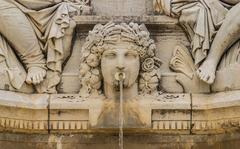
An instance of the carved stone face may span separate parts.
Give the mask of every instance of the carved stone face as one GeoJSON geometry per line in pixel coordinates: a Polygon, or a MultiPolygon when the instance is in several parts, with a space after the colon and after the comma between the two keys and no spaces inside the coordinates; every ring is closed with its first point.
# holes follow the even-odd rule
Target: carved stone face
{"type": "Polygon", "coordinates": [[[92,95],[104,93],[105,96],[112,98],[119,93],[119,83],[116,79],[116,73],[124,73],[125,77],[123,82],[124,92],[126,94],[134,96],[139,93],[142,94],[151,94],[157,91],[160,78],[158,71],[161,64],[161,61],[155,56],[156,46],[151,38],[149,33],[144,25],[139,25],[135,23],[128,23],[130,24],[123,23],[117,24],[110,22],[104,25],[98,24],[94,28],[89,34],[85,43],[83,46],[83,53],[81,59],[80,73],[79,77],[81,78],[81,86],[79,94],[83,97],[88,97],[92,95]]]}
{"type": "Polygon", "coordinates": [[[113,48],[105,50],[102,55],[101,64],[102,75],[104,80],[104,84],[106,83],[107,85],[114,86],[116,82],[115,79],[115,74],[118,72],[122,72],[126,74],[124,81],[123,86],[124,84],[124,88],[128,88],[132,86],[136,81],[138,77],[140,68],[140,61],[139,56],[137,51],[129,48],[129,43],[118,43],[120,44],[116,44],[113,48]]]}

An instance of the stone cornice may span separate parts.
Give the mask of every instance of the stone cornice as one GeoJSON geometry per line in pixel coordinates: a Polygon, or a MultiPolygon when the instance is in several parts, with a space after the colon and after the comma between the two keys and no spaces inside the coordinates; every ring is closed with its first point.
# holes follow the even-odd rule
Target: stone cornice
{"type": "MultiPolygon", "coordinates": [[[[100,97],[85,99],[80,98],[78,94],[69,94],[47,95],[41,94],[29,95],[18,93],[4,91],[0,91],[0,130],[3,131],[33,133],[56,133],[89,132],[97,132],[102,130],[100,128],[92,127],[96,120],[96,113],[101,110],[101,102],[104,97],[100,97]]],[[[238,130],[240,125],[240,98],[239,100],[240,91],[232,91],[213,94],[163,94],[157,97],[145,97],[139,101],[141,105],[145,105],[145,110],[148,111],[150,120],[150,127],[145,129],[129,128],[131,129],[126,128],[129,132],[137,130],[151,132],[153,131],[158,133],[187,134],[212,134],[238,130]]]]}

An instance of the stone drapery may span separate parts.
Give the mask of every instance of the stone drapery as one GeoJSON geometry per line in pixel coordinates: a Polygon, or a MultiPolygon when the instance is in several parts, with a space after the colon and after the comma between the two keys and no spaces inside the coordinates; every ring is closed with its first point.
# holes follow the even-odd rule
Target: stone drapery
{"type": "Polygon", "coordinates": [[[212,42],[217,31],[220,27],[228,11],[232,6],[221,1],[217,0],[164,0],[160,0],[161,5],[165,14],[175,18],[179,18],[179,22],[180,24],[186,32],[189,39],[191,43],[191,51],[192,55],[195,60],[195,64],[199,64],[206,58],[212,42]]]}
{"type": "MultiPolygon", "coordinates": [[[[66,29],[68,29],[72,20],[71,17],[76,14],[77,14],[80,7],[78,4],[70,2],[63,2],[59,1],[55,2],[48,0],[0,0],[0,10],[1,23],[0,27],[7,36],[11,33],[11,39],[4,38],[3,39],[1,35],[1,41],[4,41],[6,39],[13,49],[16,50],[15,47],[17,47],[16,53],[18,54],[21,61],[26,69],[32,65],[37,65],[41,67],[46,67],[47,71],[47,77],[44,82],[40,85],[45,87],[39,87],[38,92],[47,92],[50,90],[54,90],[55,86],[59,83],[60,79],[60,74],[62,70],[62,66],[64,55],[64,38],[66,29]],[[15,33],[8,28],[16,28],[23,26],[22,34],[15,33]],[[7,18],[12,18],[8,16],[13,14],[16,19],[15,21],[7,18]],[[12,42],[10,41],[15,38],[17,38],[16,40],[21,42],[12,42]],[[31,29],[27,27],[30,22],[31,29]],[[32,35],[31,30],[33,30],[35,35],[32,35]],[[19,24],[18,20],[21,20],[19,24]],[[27,41],[24,42],[25,38],[27,41]]],[[[15,88],[19,89],[22,85],[26,79],[26,75],[21,75],[20,77],[18,73],[12,72],[14,78],[19,78],[17,79],[10,79],[11,83],[15,88]],[[12,80],[18,80],[17,83],[11,81],[12,80]]],[[[10,56],[6,54],[9,49],[9,45],[5,47],[4,42],[1,42],[0,49],[1,59],[5,59],[10,56]]],[[[15,67],[15,64],[9,64],[8,67],[11,68],[15,67]]],[[[25,72],[20,74],[27,74],[25,72]]]]}

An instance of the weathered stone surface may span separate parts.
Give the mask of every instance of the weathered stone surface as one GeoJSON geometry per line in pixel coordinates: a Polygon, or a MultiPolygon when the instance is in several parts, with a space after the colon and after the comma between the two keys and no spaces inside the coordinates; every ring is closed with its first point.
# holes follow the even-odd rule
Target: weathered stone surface
{"type": "Polygon", "coordinates": [[[146,15],[148,12],[149,14],[151,10],[150,10],[152,2],[147,0],[124,0],[126,1],[118,0],[99,0],[95,1],[92,1],[92,4],[94,8],[94,13],[98,15],[107,16],[137,16],[146,15]],[[150,8],[148,7],[149,5],[150,7],[150,8]]]}
{"type": "Polygon", "coordinates": [[[118,148],[119,136],[123,136],[124,148],[153,148],[182,148],[186,149],[219,148],[239,148],[240,109],[239,60],[239,37],[240,28],[239,24],[240,0],[203,0],[199,1],[165,0],[74,0],[60,1],[40,0],[36,1],[28,0],[20,0],[14,1],[0,0],[0,90],[0,119],[0,148],[55,148],[59,149],[72,148],[118,148]]]}
{"type": "MultiPolygon", "coordinates": [[[[75,132],[89,129],[90,124],[89,123],[89,117],[90,119],[89,111],[91,104],[85,99],[80,98],[79,95],[70,95],[65,94],[67,95],[51,95],[49,106],[49,117],[50,131],[54,133],[54,132],[59,133],[62,131],[71,132],[75,132]]],[[[96,103],[91,103],[94,104],[96,103]]]]}
{"type": "Polygon", "coordinates": [[[151,103],[152,113],[152,128],[153,130],[168,133],[185,134],[189,134],[191,129],[190,123],[191,117],[191,99],[189,94],[164,94],[154,99],[155,100],[151,103]]]}
{"type": "Polygon", "coordinates": [[[110,19],[111,20],[115,22],[130,22],[143,23],[147,25],[149,24],[153,25],[166,26],[170,27],[171,26],[179,24],[177,19],[162,15],[160,16],[145,15],[143,16],[101,16],[95,15],[93,16],[75,16],[74,19],[79,26],[84,25],[94,25],[99,23],[104,24],[108,23],[110,19]]]}
{"type": "MultiPolygon", "coordinates": [[[[118,134],[79,134],[65,135],[67,136],[61,135],[57,136],[51,135],[37,135],[15,134],[5,134],[0,134],[0,144],[2,148],[16,149],[16,145],[20,149],[40,149],[44,148],[53,149],[67,149],[71,148],[76,149],[95,149],[96,147],[99,149],[113,149],[118,148],[118,134]]],[[[175,148],[184,149],[238,149],[239,145],[239,134],[209,135],[166,135],[154,134],[149,135],[145,134],[137,134],[133,135],[126,135],[124,138],[124,148],[127,149],[160,149],[158,148],[171,149],[175,148]]]]}
{"type": "Polygon", "coordinates": [[[48,105],[49,95],[29,95],[17,93],[2,91],[0,91],[0,116],[1,124],[0,128],[3,132],[7,130],[10,131],[34,133],[33,132],[47,133],[48,131],[48,105]]]}
{"type": "Polygon", "coordinates": [[[239,124],[240,118],[238,112],[239,114],[239,105],[240,107],[239,98],[239,92],[237,91],[231,91],[233,92],[219,93],[208,95],[194,95],[193,93],[192,100],[192,105],[193,103],[192,109],[193,133],[215,133],[230,132],[236,130],[238,130],[240,125],[239,124]]]}

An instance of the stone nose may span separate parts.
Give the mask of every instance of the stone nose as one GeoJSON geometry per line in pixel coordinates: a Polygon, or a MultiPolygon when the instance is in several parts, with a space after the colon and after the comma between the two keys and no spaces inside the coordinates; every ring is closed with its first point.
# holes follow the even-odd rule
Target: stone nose
{"type": "Polygon", "coordinates": [[[122,71],[126,68],[122,65],[118,65],[117,68],[119,71],[122,71]]]}
{"type": "Polygon", "coordinates": [[[116,68],[120,71],[123,71],[125,68],[124,64],[124,60],[121,58],[119,58],[118,61],[116,68]]]}

